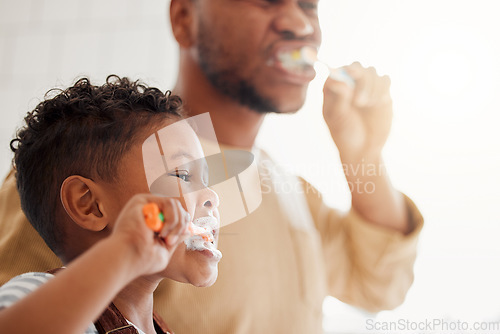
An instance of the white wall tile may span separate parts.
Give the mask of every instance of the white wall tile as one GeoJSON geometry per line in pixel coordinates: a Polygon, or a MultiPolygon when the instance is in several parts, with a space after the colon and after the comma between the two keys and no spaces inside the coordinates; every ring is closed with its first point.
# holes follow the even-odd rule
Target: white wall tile
{"type": "Polygon", "coordinates": [[[25,23],[31,21],[31,16],[32,0],[22,0],[10,1],[4,0],[0,2],[0,22],[5,23],[16,23],[21,22],[25,23]]]}
{"type": "Polygon", "coordinates": [[[15,46],[13,50],[6,50],[12,52],[13,64],[12,72],[16,74],[48,74],[49,60],[51,49],[51,36],[42,32],[35,32],[28,34],[21,34],[16,37],[15,46]]]}
{"type": "Polygon", "coordinates": [[[36,13],[33,15],[39,15],[42,20],[47,22],[68,21],[75,20],[79,18],[81,14],[81,7],[80,1],[56,0],[51,0],[49,1],[41,1],[43,4],[40,9],[40,13],[36,13]]]}
{"type": "Polygon", "coordinates": [[[11,155],[7,145],[15,130],[28,110],[34,108],[47,90],[55,86],[66,87],[72,84],[77,77],[88,76],[97,84],[102,83],[107,75],[112,73],[137,79],[141,79],[151,86],[160,86],[161,90],[171,89],[175,81],[177,62],[177,47],[171,35],[167,20],[167,1],[161,0],[138,1],[134,0],[0,0],[0,103],[0,116],[2,120],[0,140],[0,179],[2,171],[9,168],[11,155]]]}

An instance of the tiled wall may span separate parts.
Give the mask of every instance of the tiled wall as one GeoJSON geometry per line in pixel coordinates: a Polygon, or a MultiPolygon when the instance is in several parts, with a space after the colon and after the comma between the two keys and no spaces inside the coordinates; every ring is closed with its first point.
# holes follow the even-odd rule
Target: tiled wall
{"type": "Polygon", "coordinates": [[[78,76],[85,75],[101,83],[107,75],[112,73],[137,79],[141,78],[151,85],[158,86],[164,90],[172,88],[175,82],[177,63],[177,46],[171,35],[167,14],[168,0],[102,0],[0,0],[0,179],[9,170],[11,156],[8,144],[26,112],[33,108],[47,90],[55,86],[69,86],[78,76]]]}

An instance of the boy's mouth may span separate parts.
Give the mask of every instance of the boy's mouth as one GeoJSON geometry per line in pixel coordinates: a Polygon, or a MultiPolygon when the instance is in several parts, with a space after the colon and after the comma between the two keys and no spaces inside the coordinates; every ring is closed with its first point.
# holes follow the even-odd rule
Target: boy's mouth
{"type": "Polygon", "coordinates": [[[199,251],[214,259],[219,260],[222,256],[221,252],[216,248],[215,243],[217,232],[219,227],[219,223],[217,219],[211,216],[207,216],[194,219],[189,228],[191,236],[184,241],[186,245],[187,250],[199,251]]]}
{"type": "Polygon", "coordinates": [[[215,217],[209,216],[204,216],[206,217],[201,217],[194,219],[189,228],[192,236],[198,235],[202,237],[206,241],[210,242],[213,244],[215,240],[219,226],[219,222],[215,217]]]}
{"type": "Polygon", "coordinates": [[[201,227],[192,223],[190,223],[189,230],[191,234],[191,237],[196,236],[200,236],[205,241],[213,243],[215,238],[215,232],[213,229],[212,231],[207,228],[201,227]]]}

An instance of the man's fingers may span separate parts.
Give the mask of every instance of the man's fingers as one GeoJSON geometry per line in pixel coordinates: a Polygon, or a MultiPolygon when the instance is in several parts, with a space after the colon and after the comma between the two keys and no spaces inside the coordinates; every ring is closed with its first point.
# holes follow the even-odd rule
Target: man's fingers
{"type": "Polygon", "coordinates": [[[339,81],[333,80],[329,78],[325,83],[323,91],[325,96],[324,103],[324,117],[328,119],[334,115],[332,114],[341,114],[349,111],[351,104],[353,94],[353,90],[347,83],[339,81]]]}
{"type": "Polygon", "coordinates": [[[372,67],[367,69],[366,69],[362,76],[358,80],[357,78],[353,102],[356,107],[365,107],[370,103],[370,99],[373,95],[376,85],[376,70],[372,67]]]}
{"type": "Polygon", "coordinates": [[[390,88],[391,80],[387,75],[381,76],[376,75],[376,76],[372,78],[372,86],[371,93],[368,97],[364,104],[364,107],[367,108],[373,107],[377,105],[381,105],[385,104],[390,101],[391,97],[390,96],[390,88]]]}
{"type": "Polygon", "coordinates": [[[346,71],[356,82],[352,102],[354,106],[360,109],[372,107],[379,104],[386,104],[390,98],[390,88],[391,80],[387,75],[381,76],[379,75],[374,67],[365,68],[359,63],[357,62],[345,67],[346,71]]]}

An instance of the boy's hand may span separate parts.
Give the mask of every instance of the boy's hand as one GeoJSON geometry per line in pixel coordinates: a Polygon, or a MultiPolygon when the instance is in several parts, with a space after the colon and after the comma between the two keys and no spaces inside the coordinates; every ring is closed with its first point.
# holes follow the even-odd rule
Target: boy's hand
{"type": "Polygon", "coordinates": [[[186,230],[190,218],[177,199],[157,197],[150,194],[143,194],[132,197],[117,217],[110,237],[98,242],[69,263],[67,268],[36,290],[9,307],[0,311],[0,333],[83,333],[90,323],[96,319],[109,304],[130,282],[141,276],[155,274],[165,269],[174,251],[187,235],[186,230]],[[162,229],[157,236],[145,223],[143,208],[146,203],[156,203],[166,218],[162,229]],[[29,312],[31,321],[26,321],[26,316],[29,312]]]}
{"type": "Polygon", "coordinates": [[[170,198],[154,196],[150,194],[139,194],[131,198],[122,210],[116,221],[111,237],[120,238],[129,244],[135,255],[137,255],[141,267],[138,267],[137,276],[153,274],[165,269],[171,257],[177,246],[189,236],[187,230],[190,220],[190,215],[183,208],[179,200],[170,198]],[[144,204],[153,203],[157,204],[164,217],[163,229],[156,234],[146,225],[143,210],[144,204]]]}

